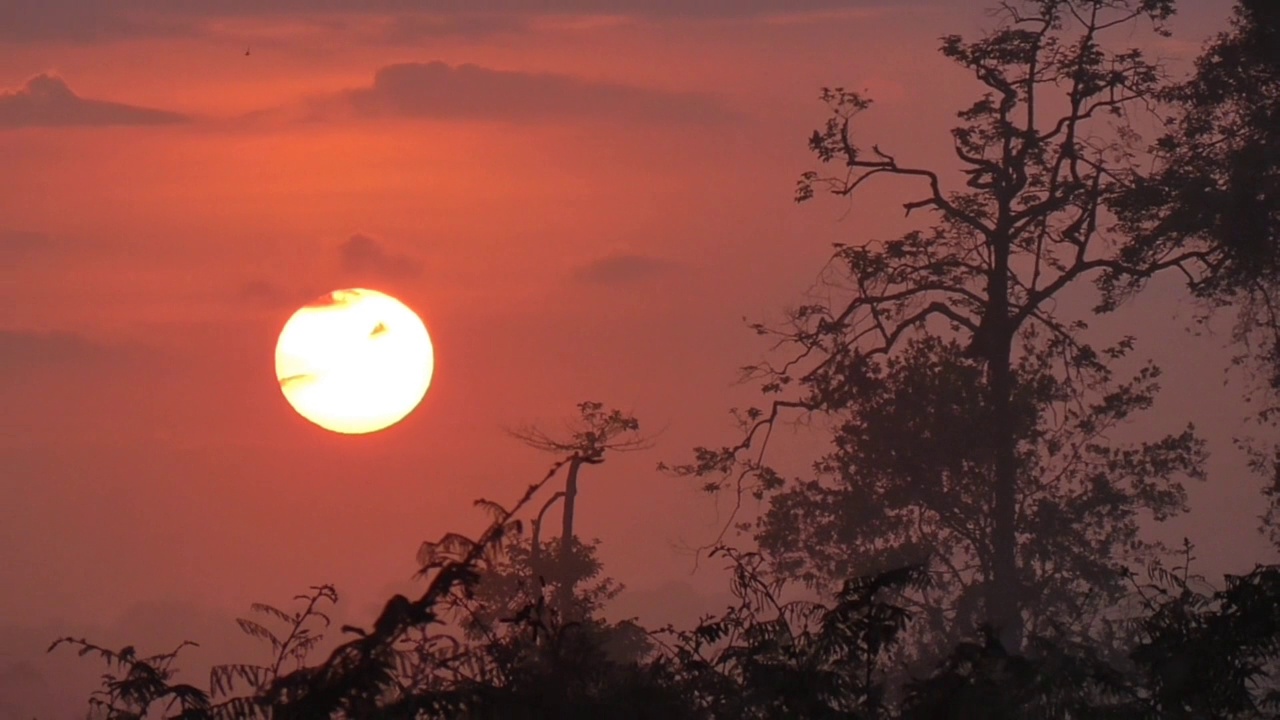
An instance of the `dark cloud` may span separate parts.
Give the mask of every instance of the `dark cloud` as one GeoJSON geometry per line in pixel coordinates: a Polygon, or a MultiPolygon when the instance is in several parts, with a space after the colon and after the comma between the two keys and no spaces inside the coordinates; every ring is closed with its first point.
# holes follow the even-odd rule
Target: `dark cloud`
{"type": "Polygon", "coordinates": [[[680,268],[678,264],[669,260],[649,256],[627,253],[616,253],[596,260],[576,269],[573,273],[574,278],[582,282],[607,284],[639,282],[670,274],[680,268]]]}
{"type": "Polygon", "coordinates": [[[0,127],[142,125],[168,124],[186,121],[185,117],[176,113],[99,100],[78,97],[61,78],[48,74],[41,74],[29,79],[21,89],[0,93],[0,127]]]}
{"type": "Polygon", "coordinates": [[[289,293],[279,285],[265,280],[251,280],[242,283],[237,294],[238,299],[255,305],[274,306],[284,304],[289,293]]]}
{"type": "MultiPolygon", "coordinates": [[[[702,19],[747,18],[766,15],[848,10],[886,5],[884,0],[562,0],[534,3],[523,0],[487,0],[481,14],[454,0],[308,0],[30,0],[6,0],[0,3],[0,42],[66,41],[82,43],[203,33],[212,20],[289,15],[313,19],[323,16],[353,15],[403,17],[420,30],[463,35],[487,34],[538,18],[559,16],[614,15],[646,19],[702,19]]],[[[920,5],[928,0],[896,0],[895,6],[920,5]]]]}
{"type": "Polygon", "coordinates": [[[62,371],[116,366],[146,359],[150,355],[145,348],[133,346],[105,344],[76,334],[63,332],[32,332],[9,330],[0,330],[0,373],[6,373],[33,370],[49,370],[62,371]]]}
{"type": "Polygon", "coordinates": [[[330,291],[324,290],[314,282],[304,282],[300,285],[292,284],[287,285],[271,280],[256,278],[241,283],[229,299],[242,304],[275,311],[287,310],[292,311],[304,306],[313,306],[334,304],[330,291]]]}
{"type": "Polygon", "coordinates": [[[384,248],[380,242],[366,235],[356,233],[338,247],[343,270],[351,274],[370,276],[386,279],[411,279],[420,277],[423,272],[422,261],[407,255],[391,252],[384,248]]]}
{"type": "Polygon", "coordinates": [[[662,91],[612,83],[590,81],[566,75],[530,73],[492,69],[470,64],[451,66],[439,60],[427,63],[404,63],[383,67],[376,72],[372,86],[343,92],[337,99],[340,108],[367,117],[382,116],[449,119],[454,118],[526,121],[550,118],[580,118],[604,116],[642,120],[715,121],[727,119],[731,113],[713,98],[701,94],[662,91]]]}
{"type": "Polygon", "coordinates": [[[528,31],[531,24],[531,18],[512,14],[442,15],[418,14],[400,14],[390,18],[380,37],[385,42],[396,44],[408,44],[445,37],[484,38],[496,35],[528,31]]]}
{"type": "Polygon", "coordinates": [[[48,249],[51,245],[48,235],[38,232],[19,230],[0,230],[0,261],[11,265],[48,249]]]}
{"type": "Polygon", "coordinates": [[[133,0],[121,0],[117,2],[100,2],[96,0],[6,0],[0,4],[0,42],[35,42],[58,41],[81,43],[105,42],[140,37],[152,37],[194,33],[196,18],[165,18],[154,12],[148,13],[142,8],[149,2],[133,0]]]}

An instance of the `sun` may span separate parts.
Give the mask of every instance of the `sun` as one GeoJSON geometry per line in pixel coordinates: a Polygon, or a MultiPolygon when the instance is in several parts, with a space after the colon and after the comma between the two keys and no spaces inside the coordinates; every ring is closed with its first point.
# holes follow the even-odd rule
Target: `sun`
{"type": "Polygon", "coordinates": [[[356,288],[332,291],[297,310],[282,327],[275,351],[275,371],[283,396],[301,416],[327,430],[345,434],[363,434],[382,430],[402,420],[420,404],[431,382],[434,369],[434,356],[431,338],[419,317],[399,300],[378,291],[356,288]]]}

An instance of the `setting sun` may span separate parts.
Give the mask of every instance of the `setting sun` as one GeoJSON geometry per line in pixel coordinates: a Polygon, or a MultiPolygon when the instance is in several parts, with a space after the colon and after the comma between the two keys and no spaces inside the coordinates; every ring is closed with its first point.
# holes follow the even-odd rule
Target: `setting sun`
{"type": "Polygon", "coordinates": [[[369,289],[347,289],[330,292],[296,311],[281,330],[275,353],[276,375],[285,398],[301,416],[326,429],[343,434],[361,434],[379,431],[403,419],[420,403],[429,386],[433,372],[433,348],[424,324],[412,310],[391,296],[369,289]]]}

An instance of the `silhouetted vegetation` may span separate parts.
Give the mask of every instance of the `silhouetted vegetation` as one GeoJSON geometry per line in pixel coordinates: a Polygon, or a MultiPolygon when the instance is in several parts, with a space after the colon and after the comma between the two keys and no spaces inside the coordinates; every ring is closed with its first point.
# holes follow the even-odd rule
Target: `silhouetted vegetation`
{"type": "Polygon", "coordinates": [[[762,458],[771,428],[788,412],[823,414],[843,423],[835,454],[819,465],[819,479],[799,482],[781,495],[759,531],[765,549],[811,580],[835,581],[852,569],[922,561],[929,550],[939,596],[917,598],[963,630],[975,616],[994,627],[1009,652],[1019,651],[1025,631],[1043,629],[1046,612],[1089,612],[1086,602],[1108,603],[1132,544],[1134,519],[1144,511],[1160,519],[1181,509],[1180,477],[1199,476],[1199,441],[1191,431],[1124,448],[1108,443],[1107,431],[1153,401],[1158,371],[1153,365],[1126,382],[1115,382],[1112,367],[1134,348],[1130,336],[1096,348],[1087,334],[1087,317],[1066,317],[1057,309],[1064,295],[1086,291],[1091,280],[1101,292],[1095,313],[1114,309],[1123,297],[1118,289],[1197,262],[1198,253],[1180,250],[1139,256],[1124,253],[1102,211],[1140,168],[1128,115],[1158,96],[1160,69],[1137,49],[1114,49],[1112,38],[1146,21],[1159,33],[1174,9],[1170,0],[1133,2],[1048,0],[1000,5],[997,28],[979,40],[943,37],[941,53],[972,73],[983,89],[951,134],[967,188],[949,193],[937,171],[902,163],[891,150],[857,140],[854,121],[872,106],[869,99],[840,87],[822,92],[833,114],[809,142],[824,169],[803,174],[796,199],[806,202],[822,189],[842,197],[883,176],[917,181],[924,190],[903,204],[907,214],[929,210],[937,223],[898,238],[837,245],[816,300],[793,309],[780,329],[758,323],[757,332],[777,339],[786,356],[748,369],[771,402],[745,412],[745,438],[737,445],[699,451],[678,473],[716,478],[709,487],[772,496],[787,484],[762,458]]]}
{"type": "MultiPolygon", "coordinates": [[[[514,437],[558,458],[511,506],[478,499],[490,523],[476,538],[451,532],[423,544],[416,558],[423,587],[416,598],[394,595],[368,627],[329,627],[336,589],[317,585],[291,609],[256,603],[238,627],[268,649],[262,662],[216,666],[205,688],[174,681],[178,650],[151,656],[66,637],[55,642],[104,659],[109,669],[89,708],[105,718],[508,718],[819,719],[1280,718],[1280,566],[1262,565],[1214,585],[1196,573],[1192,542],[1175,551],[1145,537],[1140,526],[1187,510],[1184,479],[1204,480],[1205,448],[1193,429],[1126,444],[1113,434],[1154,405],[1160,368],[1134,361],[1134,337],[1098,341],[1087,322],[1117,308],[1162,272],[1182,277],[1209,306],[1237,308],[1242,357],[1271,372],[1263,421],[1275,420],[1280,323],[1275,322],[1280,115],[1280,12],[1264,0],[1241,0],[1233,27],[1207,47],[1191,79],[1176,84],[1138,50],[1111,47],[1142,22],[1159,35],[1175,7],[1172,0],[1029,0],[999,4],[995,29],[979,40],[943,37],[941,52],[972,73],[982,90],[951,133],[966,187],[948,193],[941,172],[904,163],[890,150],[855,140],[854,121],[872,102],[841,87],[821,93],[832,115],[809,141],[823,169],[801,176],[799,201],[825,190],[844,198],[878,176],[897,176],[924,186],[903,208],[933,213],[933,225],[894,238],[837,244],[816,299],[755,330],[776,339],[782,356],[747,368],[768,401],[739,412],[742,440],[720,448],[701,448],[673,474],[702,478],[705,489],[763,501],[758,518],[733,518],[707,553],[728,565],[733,604],[688,628],[651,628],[606,617],[607,603],[621,591],[573,522],[583,467],[605,475],[609,453],[649,447],[635,416],[587,401],[563,436],[526,427],[514,437]],[[820,416],[833,430],[831,443],[807,477],[787,478],[766,459],[770,433],[789,414],[820,416]],[[1139,110],[1171,117],[1154,146],[1137,135],[1139,110]],[[1093,310],[1070,317],[1059,300],[1094,294],[1093,310]],[[724,538],[735,527],[752,549],[732,548],[724,538]],[[561,530],[551,538],[543,523],[558,510],[561,530]],[[337,646],[316,658],[326,637],[337,646]]],[[[1279,475],[1275,442],[1253,444],[1257,469],[1279,475]]],[[[1279,514],[1280,478],[1270,492],[1269,526],[1279,514]]]]}
{"type": "Polygon", "coordinates": [[[485,549],[501,546],[505,521],[500,517],[468,552],[439,562],[425,595],[432,605],[394,597],[370,630],[346,628],[357,636],[314,665],[303,663],[319,635],[301,628],[323,617],[316,605],[337,598],[327,586],[297,599],[306,605],[294,613],[254,606],[291,633],[285,638],[255,622],[239,621],[242,630],[271,644],[271,665],[218,666],[211,672],[210,691],[171,682],[176,652],[141,658],[132,647],[113,652],[82,640],[58,640],[102,656],[112,668],[91,703],[106,718],[778,718],[1070,718],[1074,717],[1245,718],[1277,717],[1280,689],[1268,673],[1280,658],[1280,566],[1261,567],[1214,590],[1190,573],[1190,548],[1179,569],[1149,568],[1147,582],[1132,584],[1141,609],[1127,620],[1131,643],[1122,658],[1107,658],[1089,643],[1030,634],[1023,653],[1009,654],[987,625],[969,634],[939,663],[894,692],[894,653],[916,617],[893,599],[928,587],[932,579],[922,566],[909,566],[849,579],[824,601],[784,599],[786,581],[770,574],[763,556],[720,547],[711,554],[729,559],[736,604],[684,631],[668,628],[648,633],[649,641],[618,652],[618,626],[596,621],[562,622],[544,596],[536,596],[512,614],[479,620],[490,606],[473,591],[485,578],[485,549]],[[472,626],[468,634],[446,621],[465,605],[472,626]],[[441,579],[456,578],[446,591],[441,579]],[[237,684],[242,694],[228,698],[237,684]]]}

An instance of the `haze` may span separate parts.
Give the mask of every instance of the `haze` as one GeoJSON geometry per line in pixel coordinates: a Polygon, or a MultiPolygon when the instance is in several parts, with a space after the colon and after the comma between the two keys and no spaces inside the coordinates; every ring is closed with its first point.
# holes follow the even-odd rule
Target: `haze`
{"type": "MultiPolygon", "coordinates": [[[[713,539],[728,508],[654,466],[734,435],[728,408],[750,403],[755,387],[735,385],[737,369],[768,350],[741,320],[774,320],[812,284],[833,242],[881,237],[903,228],[901,184],[875,186],[855,203],[793,203],[795,179],[813,164],[804,141],[826,114],[816,95],[824,84],[864,89],[876,102],[861,131],[904,160],[954,170],[947,131],[976,86],[935,51],[942,33],[976,31],[981,15],[963,3],[762,0],[697,4],[644,0],[560,4],[562,12],[526,12],[518,2],[489,3],[489,14],[414,11],[419,4],[382,0],[339,13],[336,3],[10,0],[0,12],[0,571],[0,718],[73,717],[100,669],[91,662],[43,653],[54,636],[87,633],[108,646],[131,642],[160,651],[187,637],[203,644],[190,666],[243,649],[230,621],[253,601],[284,602],[313,584],[335,583],[346,615],[366,621],[387,591],[408,586],[418,542],[446,531],[474,532],[486,523],[473,499],[513,500],[553,460],[506,436],[504,427],[559,424],[585,399],[631,410],[657,438],[653,450],[617,456],[582,482],[577,532],[600,539],[606,571],[628,585],[613,612],[654,622],[685,620],[724,604],[715,565],[696,568],[690,549],[713,539]],[[272,354],[279,329],[297,305],[339,287],[374,287],[400,298],[422,316],[436,345],[436,373],[424,403],[401,424],[366,437],[324,433],[291,411],[274,381],[272,354]]],[[[1224,380],[1225,338],[1187,333],[1193,306],[1170,281],[1098,327],[1140,326],[1138,352],[1175,345],[1186,350],[1169,361],[1154,434],[1194,421],[1211,443],[1210,484],[1191,488],[1191,514],[1160,529],[1165,538],[1196,537],[1206,573],[1236,570],[1232,558],[1273,555],[1255,531],[1259,487],[1231,442],[1247,412],[1224,380]]],[[[1186,1],[1159,51],[1178,72],[1228,17],[1227,0],[1186,1]]],[[[785,464],[802,470],[822,438],[802,430],[779,446],[785,464]]]]}

